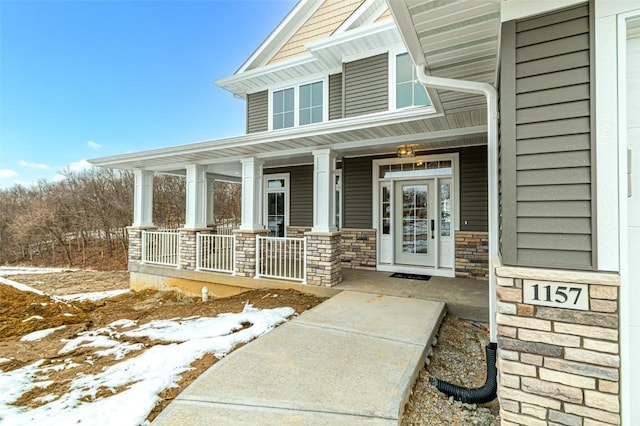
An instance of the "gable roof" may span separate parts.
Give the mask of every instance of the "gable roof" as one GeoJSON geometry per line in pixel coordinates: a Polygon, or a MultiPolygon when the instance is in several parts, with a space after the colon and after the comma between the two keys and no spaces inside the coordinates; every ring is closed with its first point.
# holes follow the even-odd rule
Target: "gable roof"
{"type": "Polygon", "coordinates": [[[230,91],[238,97],[245,97],[247,93],[252,93],[313,76],[324,75],[340,72],[344,58],[378,53],[371,50],[383,46],[391,46],[403,42],[395,24],[389,13],[385,0],[323,0],[320,4],[314,0],[302,0],[240,69],[232,75],[215,81],[216,85],[230,91]],[[308,15],[304,22],[300,19],[308,15]],[[293,26],[294,21],[299,23],[293,26]]]}
{"type": "Polygon", "coordinates": [[[301,0],[265,40],[233,75],[236,75],[265,66],[280,62],[302,57],[308,55],[307,44],[321,40],[333,35],[356,28],[360,26],[390,17],[387,6],[384,0],[301,0]]]}
{"type": "Polygon", "coordinates": [[[314,41],[323,39],[334,33],[356,9],[364,3],[364,0],[325,0],[306,21],[297,30],[289,39],[271,58],[268,62],[268,64],[292,58],[307,53],[306,44],[314,41]]]}

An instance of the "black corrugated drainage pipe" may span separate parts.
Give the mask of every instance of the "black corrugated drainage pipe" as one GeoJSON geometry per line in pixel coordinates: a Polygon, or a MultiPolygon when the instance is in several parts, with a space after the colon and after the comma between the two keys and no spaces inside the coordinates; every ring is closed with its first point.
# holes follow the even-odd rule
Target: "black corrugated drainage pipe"
{"type": "Polygon", "coordinates": [[[496,343],[491,342],[486,347],[486,359],[487,373],[485,383],[481,388],[468,388],[460,386],[432,377],[429,378],[429,382],[435,386],[438,390],[459,401],[473,404],[490,402],[496,398],[497,384],[496,353],[497,347],[496,343]]]}

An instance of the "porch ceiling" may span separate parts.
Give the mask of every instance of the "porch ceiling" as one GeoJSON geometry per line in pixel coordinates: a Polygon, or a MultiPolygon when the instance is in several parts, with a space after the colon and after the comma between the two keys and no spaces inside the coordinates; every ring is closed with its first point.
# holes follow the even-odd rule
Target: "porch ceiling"
{"type": "Polygon", "coordinates": [[[484,137],[486,133],[486,112],[482,109],[447,115],[435,114],[425,115],[424,111],[415,110],[409,114],[383,114],[339,120],[297,128],[255,133],[234,137],[90,160],[96,166],[120,169],[138,169],[162,172],[173,172],[184,169],[187,164],[211,165],[210,170],[222,175],[233,176],[238,175],[241,159],[252,157],[264,159],[267,166],[289,164],[311,161],[313,150],[330,148],[343,156],[370,155],[395,151],[396,145],[411,144],[416,151],[486,143],[484,137]]]}
{"type": "MultiPolygon", "coordinates": [[[[499,48],[500,18],[500,0],[386,0],[389,6],[403,38],[412,57],[417,64],[425,64],[428,75],[487,83],[496,85],[499,48]]],[[[443,111],[448,114],[485,107],[485,99],[480,96],[443,90],[436,90],[443,111]]]]}

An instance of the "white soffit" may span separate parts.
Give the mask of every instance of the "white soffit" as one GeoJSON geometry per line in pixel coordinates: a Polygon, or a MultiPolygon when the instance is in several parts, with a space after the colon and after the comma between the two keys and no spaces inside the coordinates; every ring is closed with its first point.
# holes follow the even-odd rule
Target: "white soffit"
{"type": "Polygon", "coordinates": [[[418,109],[412,115],[384,113],[339,120],[333,122],[276,131],[253,133],[236,137],[221,139],[90,160],[96,166],[120,169],[141,169],[159,171],[179,170],[188,164],[220,164],[237,162],[244,158],[253,157],[269,159],[283,159],[309,155],[314,149],[329,148],[342,152],[373,152],[380,149],[408,143],[420,144],[425,147],[443,147],[461,140],[485,135],[486,131],[486,111],[481,109],[444,116],[436,114],[426,115],[418,109]]]}
{"type": "MultiPolygon", "coordinates": [[[[434,76],[496,84],[499,53],[500,16],[500,2],[496,0],[454,0],[450,1],[434,0],[387,0],[409,52],[416,63],[426,65],[427,73],[434,76]]],[[[465,94],[461,96],[448,91],[437,90],[445,113],[453,113],[476,108],[485,100],[476,95],[465,94]]]]}

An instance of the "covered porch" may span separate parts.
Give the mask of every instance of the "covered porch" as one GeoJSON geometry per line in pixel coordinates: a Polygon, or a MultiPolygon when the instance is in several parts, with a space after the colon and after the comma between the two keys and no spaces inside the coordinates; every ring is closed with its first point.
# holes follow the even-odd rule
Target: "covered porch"
{"type": "Polygon", "coordinates": [[[478,109],[460,112],[446,116],[428,110],[378,114],[374,117],[342,119],[301,128],[255,133],[238,137],[93,160],[99,166],[133,170],[135,175],[134,220],[130,229],[129,266],[133,270],[139,266],[160,266],[167,271],[173,268],[183,271],[227,273],[231,278],[272,278],[325,287],[334,286],[342,281],[342,272],[348,268],[410,272],[453,277],[457,275],[485,279],[488,272],[486,208],[470,195],[469,208],[461,208],[469,218],[460,216],[459,179],[476,182],[474,190],[486,197],[486,111],[478,109]],[[153,178],[155,174],[169,174],[184,177],[186,185],[185,223],[177,230],[160,230],[153,222],[153,178]],[[241,221],[229,233],[213,227],[213,184],[217,179],[242,184],[241,221]],[[430,193],[429,209],[434,212],[445,204],[438,194],[439,182],[445,185],[452,198],[438,216],[419,217],[418,194],[413,199],[413,221],[405,226],[392,223],[403,223],[403,198],[394,197],[392,191],[416,193],[416,188],[430,193]],[[429,243],[432,247],[430,261],[434,266],[425,266],[421,255],[406,261],[393,253],[403,252],[407,246],[419,253],[429,243]],[[467,160],[459,158],[461,152],[472,152],[477,161],[460,179],[458,167],[467,160]],[[477,258],[473,264],[457,262],[463,256],[477,258]],[[412,235],[408,243],[402,239],[408,229],[412,235]],[[396,240],[384,239],[395,232],[396,240]],[[484,209],[484,215],[477,216],[478,209],[484,209]]]}
{"type": "Polygon", "coordinates": [[[207,286],[209,295],[213,297],[222,297],[240,293],[250,288],[259,288],[282,289],[290,288],[326,297],[331,297],[343,291],[349,291],[444,302],[449,313],[464,319],[486,323],[489,321],[489,288],[488,281],[462,278],[432,277],[427,281],[390,277],[390,272],[356,269],[343,269],[343,282],[332,287],[325,287],[306,285],[299,282],[268,278],[256,279],[244,277],[235,277],[222,273],[185,270],[147,265],[134,265],[130,268],[132,289],[142,289],[152,281],[154,286],[162,289],[181,288],[192,293],[199,293],[203,287],[207,286]]]}

